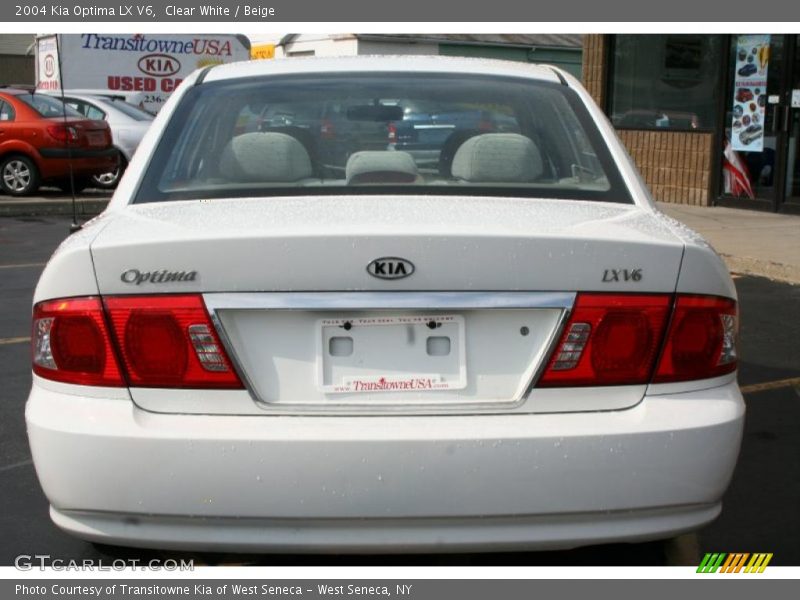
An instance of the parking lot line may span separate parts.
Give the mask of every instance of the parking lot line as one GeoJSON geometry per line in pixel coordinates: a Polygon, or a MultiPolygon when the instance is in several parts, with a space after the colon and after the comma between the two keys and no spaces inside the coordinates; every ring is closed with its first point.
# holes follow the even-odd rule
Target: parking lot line
{"type": "Polygon", "coordinates": [[[26,343],[30,342],[31,337],[12,337],[10,338],[0,338],[0,346],[4,345],[8,345],[22,343],[26,343]]]}
{"type": "Polygon", "coordinates": [[[753,384],[745,386],[741,386],[741,392],[744,394],[759,392],[790,387],[800,386],[800,377],[794,377],[780,380],[776,380],[757,384],[753,384]]]}
{"type": "Polygon", "coordinates": [[[38,267],[42,267],[46,265],[46,262],[37,262],[33,263],[26,263],[10,264],[0,265],[0,269],[26,268],[38,267]]]}
{"type": "Polygon", "coordinates": [[[0,472],[5,472],[17,468],[29,465],[32,463],[32,459],[29,459],[22,461],[8,465],[0,466],[0,472]]]}

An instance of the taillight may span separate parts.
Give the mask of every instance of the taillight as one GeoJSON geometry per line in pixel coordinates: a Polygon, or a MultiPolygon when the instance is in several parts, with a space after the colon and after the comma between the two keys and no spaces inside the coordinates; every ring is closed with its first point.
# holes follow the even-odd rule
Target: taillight
{"type": "Polygon", "coordinates": [[[320,135],[321,139],[330,140],[335,139],[336,135],[335,127],[333,123],[328,119],[323,119],[320,126],[320,135]]]}
{"type": "Polygon", "coordinates": [[[33,370],[39,376],[52,380],[83,385],[119,387],[124,385],[104,319],[101,301],[96,297],[84,297],[41,302],[34,307],[32,336],[33,370]]]}
{"type": "Polygon", "coordinates": [[[733,372],[737,366],[736,344],[738,329],[738,319],[737,306],[733,300],[716,297],[683,295],[677,298],[672,321],[660,362],[653,381],[659,383],[711,378],[733,372]]]}
{"type": "Polygon", "coordinates": [[[44,378],[83,385],[184,388],[218,388],[239,389],[243,387],[231,364],[212,325],[201,296],[197,295],[108,297],[103,300],[93,297],[45,301],[34,307],[32,343],[34,372],[44,378]]]}
{"type": "Polygon", "coordinates": [[[387,128],[387,136],[389,144],[397,142],[397,126],[393,123],[388,123],[387,128]]]}
{"type": "Polygon", "coordinates": [[[129,383],[133,387],[226,388],[243,388],[213,327],[201,296],[197,295],[164,295],[160,296],[127,296],[104,298],[105,306],[122,359],[129,383]]]}
{"type": "Polygon", "coordinates": [[[539,387],[627,385],[706,379],[732,372],[736,369],[737,308],[733,300],[707,296],[655,294],[606,294],[582,293],[577,296],[571,316],[538,383],[539,387]],[[667,323],[671,312],[672,316],[667,332],[667,323]]]}
{"type": "Polygon", "coordinates": [[[48,134],[57,141],[63,143],[72,143],[78,141],[78,131],[73,127],[65,125],[54,125],[46,127],[48,134]]]}
{"type": "Polygon", "coordinates": [[[542,387],[618,385],[644,384],[649,382],[659,350],[670,307],[671,295],[615,294],[579,294],[569,321],[538,385],[542,387]]]}

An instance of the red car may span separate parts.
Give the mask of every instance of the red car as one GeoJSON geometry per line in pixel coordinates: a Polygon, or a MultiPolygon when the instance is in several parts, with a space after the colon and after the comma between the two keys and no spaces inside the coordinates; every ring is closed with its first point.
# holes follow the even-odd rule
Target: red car
{"type": "Polygon", "coordinates": [[[748,102],[754,98],[753,92],[748,88],[742,88],[737,91],[735,98],[737,102],[748,102]]]}
{"type": "Polygon", "coordinates": [[[91,176],[114,171],[119,153],[113,148],[111,133],[107,123],[101,120],[89,120],[73,109],[66,107],[56,98],[14,88],[1,88],[0,93],[0,189],[13,197],[34,194],[43,182],[66,190],[70,190],[70,162],[75,187],[78,191],[89,186],[91,176]]]}

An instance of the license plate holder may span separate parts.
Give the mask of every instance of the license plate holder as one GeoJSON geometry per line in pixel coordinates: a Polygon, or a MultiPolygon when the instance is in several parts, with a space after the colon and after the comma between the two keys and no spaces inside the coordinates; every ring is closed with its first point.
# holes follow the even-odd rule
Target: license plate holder
{"type": "Polygon", "coordinates": [[[317,321],[318,357],[318,388],[326,394],[346,394],[415,392],[420,393],[464,389],[467,384],[465,347],[465,321],[462,315],[423,314],[419,315],[390,315],[325,318],[317,321]]]}

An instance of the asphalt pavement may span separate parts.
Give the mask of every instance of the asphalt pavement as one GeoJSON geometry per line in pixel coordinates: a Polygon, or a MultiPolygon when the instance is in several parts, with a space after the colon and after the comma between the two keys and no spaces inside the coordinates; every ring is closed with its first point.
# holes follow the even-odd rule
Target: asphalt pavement
{"type": "Polygon", "coordinates": [[[697,533],[681,537],[670,543],[621,544],[594,546],[571,551],[387,556],[178,554],[100,546],[77,540],[58,530],[48,518],[48,504],[39,487],[31,461],[24,425],[24,406],[31,381],[29,340],[31,299],[38,276],[52,251],[68,234],[70,219],[65,217],[0,217],[0,492],[4,509],[0,515],[0,565],[11,565],[19,554],[47,554],[60,559],[191,557],[199,564],[327,565],[631,565],[696,564],[705,552],[774,552],[773,565],[800,566],[800,406],[800,286],[747,275],[736,278],[742,314],[740,380],[748,407],[745,435],[739,463],[720,518],[697,533]]]}

